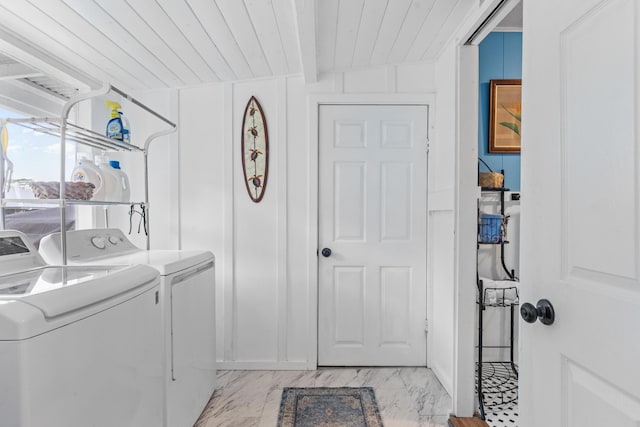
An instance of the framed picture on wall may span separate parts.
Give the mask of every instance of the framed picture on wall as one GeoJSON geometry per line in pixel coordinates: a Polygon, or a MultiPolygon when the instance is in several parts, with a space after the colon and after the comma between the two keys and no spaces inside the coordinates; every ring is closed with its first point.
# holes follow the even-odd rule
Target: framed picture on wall
{"type": "Polygon", "coordinates": [[[521,79],[512,79],[508,80],[490,80],[490,107],[489,136],[489,153],[520,153],[521,147],[521,79]]]}

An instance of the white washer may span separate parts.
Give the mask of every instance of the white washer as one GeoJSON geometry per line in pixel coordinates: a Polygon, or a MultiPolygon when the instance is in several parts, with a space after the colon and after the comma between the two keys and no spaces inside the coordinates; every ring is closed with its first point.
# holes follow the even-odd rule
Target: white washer
{"type": "Polygon", "coordinates": [[[24,234],[16,231],[0,231],[0,422],[1,426],[22,427],[148,426],[157,427],[163,420],[159,408],[162,403],[162,357],[158,354],[162,347],[161,312],[159,301],[159,277],[157,271],[146,266],[94,266],[58,267],[48,266],[24,234]]]}
{"type": "MultiPolygon", "coordinates": [[[[162,306],[165,343],[165,427],[184,427],[193,425],[205,407],[215,388],[215,289],[214,256],[210,251],[190,250],[142,250],[131,243],[119,229],[91,229],[66,232],[68,264],[145,264],[159,270],[161,281],[160,297],[162,306]]],[[[46,261],[55,262],[61,259],[60,233],[54,233],[43,238],[40,244],[40,252],[46,261]]]]}

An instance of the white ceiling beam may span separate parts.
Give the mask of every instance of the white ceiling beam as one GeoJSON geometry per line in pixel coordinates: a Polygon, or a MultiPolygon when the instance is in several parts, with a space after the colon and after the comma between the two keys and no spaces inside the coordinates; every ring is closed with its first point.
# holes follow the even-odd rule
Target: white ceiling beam
{"type": "Polygon", "coordinates": [[[22,63],[34,69],[40,70],[44,74],[49,75],[57,79],[81,90],[87,90],[91,88],[100,86],[98,80],[92,78],[75,68],[51,55],[44,50],[36,47],[25,41],[13,33],[0,28],[0,52],[12,58],[17,62],[22,63]]]}
{"type": "Polygon", "coordinates": [[[300,54],[302,69],[306,84],[316,83],[317,79],[316,46],[316,9],[315,0],[294,0],[296,15],[296,23],[300,45],[300,54]]]}
{"type": "Polygon", "coordinates": [[[17,63],[11,64],[0,64],[0,80],[10,80],[31,77],[35,77],[42,76],[42,73],[31,68],[23,64],[17,63]]]}
{"type": "Polygon", "coordinates": [[[11,81],[0,81],[0,104],[8,106],[10,108],[29,115],[39,116],[50,115],[59,115],[63,106],[64,102],[42,91],[36,91],[17,82],[11,81]]]}

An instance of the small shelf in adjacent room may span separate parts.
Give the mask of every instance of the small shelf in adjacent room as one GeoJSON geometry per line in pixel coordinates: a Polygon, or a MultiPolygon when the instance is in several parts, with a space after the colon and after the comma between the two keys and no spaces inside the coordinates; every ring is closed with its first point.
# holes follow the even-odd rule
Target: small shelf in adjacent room
{"type": "Polygon", "coordinates": [[[506,192],[510,191],[510,189],[505,187],[481,187],[481,191],[486,192],[506,192]]]}
{"type": "Polygon", "coordinates": [[[519,305],[519,283],[514,271],[508,268],[505,262],[505,245],[510,244],[506,237],[507,216],[505,216],[505,194],[511,190],[505,187],[481,187],[482,193],[495,193],[499,197],[482,195],[485,199],[478,200],[478,231],[477,248],[493,246],[500,247],[498,263],[506,275],[506,280],[495,280],[482,278],[477,274],[478,334],[476,373],[476,388],[480,417],[485,421],[487,411],[495,412],[512,411],[517,405],[518,391],[518,370],[515,354],[515,321],[517,309],[519,305]],[[488,309],[507,309],[509,342],[502,345],[487,345],[484,341],[484,312],[488,309]],[[485,349],[508,349],[508,357],[499,357],[495,360],[486,361],[485,349]],[[480,208],[482,203],[498,203],[498,212],[494,214],[483,213],[480,208]]]}
{"type": "Polygon", "coordinates": [[[498,242],[478,242],[478,245],[499,245],[497,246],[504,244],[509,244],[510,242],[505,240],[504,241],[498,242]]]}

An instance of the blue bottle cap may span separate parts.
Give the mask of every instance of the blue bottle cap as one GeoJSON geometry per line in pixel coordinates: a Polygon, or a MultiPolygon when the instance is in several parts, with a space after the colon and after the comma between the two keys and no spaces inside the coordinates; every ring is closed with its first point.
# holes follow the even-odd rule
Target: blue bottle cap
{"type": "Polygon", "coordinates": [[[110,160],[109,162],[110,166],[114,168],[115,169],[120,169],[120,166],[119,161],[114,160],[110,160]]]}

